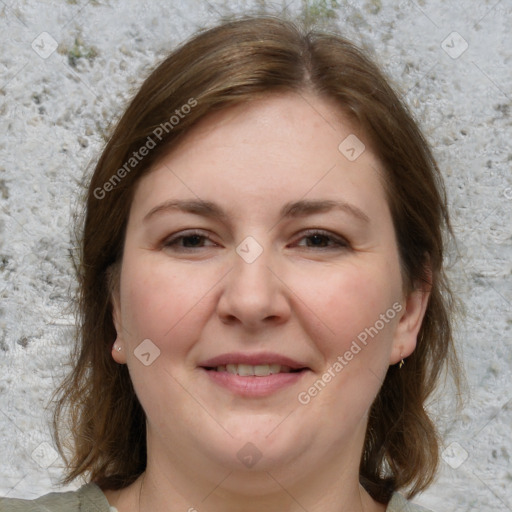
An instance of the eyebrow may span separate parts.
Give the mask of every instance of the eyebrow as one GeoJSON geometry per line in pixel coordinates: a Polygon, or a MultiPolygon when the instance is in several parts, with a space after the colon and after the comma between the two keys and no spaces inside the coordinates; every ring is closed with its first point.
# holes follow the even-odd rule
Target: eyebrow
{"type": "MultiPolygon", "coordinates": [[[[370,218],[360,209],[354,205],[343,201],[329,200],[298,200],[300,201],[289,202],[284,205],[280,212],[280,220],[288,218],[297,218],[320,213],[324,213],[333,210],[340,210],[351,215],[357,219],[366,223],[370,223],[370,218]]],[[[144,217],[144,223],[156,214],[175,210],[202,216],[225,222],[228,220],[228,215],[220,206],[213,202],[199,199],[191,200],[172,200],[166,201],[150,210],[144,217]]]]}

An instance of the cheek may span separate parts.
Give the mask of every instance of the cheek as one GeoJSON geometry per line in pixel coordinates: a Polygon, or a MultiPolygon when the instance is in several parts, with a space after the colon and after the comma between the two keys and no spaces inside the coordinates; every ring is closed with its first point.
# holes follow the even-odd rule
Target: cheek
{"type": "Polygon", "coordinates": [[[311,408],[324,418],[326,427],[337,433],[342,428],[347,432],[357,428],[371,405],[381,386],[388,368],[394,332],[399,317],[393,306],[397,301],[399,284],[392,286],[394,275],[378,270],[378,263],[371,270],[352,268],[350,272],[331,273],[329,278],[318,282],[315,292],[308,295],[315,300],[307,306],[321,317],[323,328],[315,330],[311,322],[308,334],[324,357],[324,369],[306,382],[298,399],[301,404],[310,403],[311,408]]]}
{"type": "Polygon", "coordinates": [[[121,299],[123,323],[132,343],[136,343],[145,338],[149,338],[163,350],[168,348],[168,341],[172,339],[174,348],[179,348],[179,340],[183,339],[182,329],[191,329],[189,318],[201,311],[202,306],[201,301],[213,285],[204,273],[195,272],[190,269],[181,269],[172,268],[154,258],[148,257],[146,263],[143,258],[139,258],[135,266],[130,260],[126,260],[121,281],[121,299]]]}
{"type": "Polygon", "coordinates": [[[312,285],[306,287],[302,293],[306,298],[308,303],[313,300],[314,311],[321,311],[321,317],[325,319],[325,323],[334,331],[333,335],[345,333],[356,334],[353,329],[363,329],[371,325],[389,308],[398,297],[399,284],[394,286],[394,277],[384,269],[379,272],[377,263],[371,268],[360,268],[354,267],[327,274],[321,279],[316,280],[315,292],[312,292],[312,285]]]}
{"type": "Polygon", "coordinates": [[[309,336],[323,356],[325,366],[328,367],[341,356],[344,360],[343,374],[353,374],[359,380],[357,372],[368,370],[380,376],[386,371],[392,346],[393,337],[398,318],[393,306],[400,298],[400,279],[397,265],[391,266],[384,261],[373,261],[371,265],[351,265],[335,270],[327,269],[318,275],[297,281],[294,289],[298,290],[297,295],[304,298],[303,312],[311,320],[307,324],[309,336]]]}
{"type": "Polygon", "coordinates": [[[180,409],[190,396],[183,393],[184,371],[183,364],[191,348],[200,337],[201,322],[197,318],[205,313],[205,296],[214,284],[214,276],[209,278],[206,272],[195,272],[191,268],[183,270],[173,268],[154,258],[145,259],[139,254],[137,260],[127,257],[123,264],[123,272],[121,278],[121,294],[122,314],[125,336],[131,355],[127,361],[128,370],[139,400],[154,427],[165,431],[167,418],[162,413],[161,406],[166,403],[165,410],[170,414],[184,414],[180,409]],[[158,350],[149,345],[150,363],[146,366],[138,356],[142,341],[149,339],[158,350]]]}

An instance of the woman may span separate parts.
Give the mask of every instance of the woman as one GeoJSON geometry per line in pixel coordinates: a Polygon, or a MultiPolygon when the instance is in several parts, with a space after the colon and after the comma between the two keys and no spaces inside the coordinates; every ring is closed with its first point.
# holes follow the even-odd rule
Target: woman
{"type": "Polygon", "coordinates": [[[146,80],[119,122],[96,167],[88,192],[79,271],[81,327],[73,372],[61,386],[54,422],[57,443],[68,469],[63,484],[84,476],[88,483],[74,493],[54,493],[33,501],[3,500],[1,510],[29,510],[37,504],[44,510],[139,511],[380,511],[423,510],[405,500],[429,487],[438,465],[437,430],[423,407],[446,366],[458,377],[450,325],[451,301],[443,269],[443,232],[451,232],[441,176],[420,130],[375,65],[353,45],[339,36],[302,32],[294,24],[265,16],[228,22],[198,35],[173,52],[146,80]]]}

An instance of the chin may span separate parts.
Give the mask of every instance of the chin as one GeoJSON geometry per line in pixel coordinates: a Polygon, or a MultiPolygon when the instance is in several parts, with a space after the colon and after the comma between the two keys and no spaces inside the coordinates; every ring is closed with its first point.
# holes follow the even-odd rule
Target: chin
{"type": "Polygon", "coordinates": [[[283,484],[287,483],[286,475],[293,464],[293,460],[297,454],[297,448],[292,446],[283,447],[278,451],[267,448],[259,449],[257,444],[248,441],[239,446],[236,440],[230,451],[219,453],[210,453],[210,457],[215,460],[221,468],[220,472],[226,476],[221,485],[224,490],[232,493],[255,497],[269,494],[276,491],[276,479],[283,484]]]}
{"type": "Polygon", "coordinates": [[[258,421],[259,417],[248,423],[247,417],[241,418],[239,424],[233,421],[225,428],[234,437],[224,436],[222,442],[213,440],[211,445],[216,448],[214,452],[210,452],[211,459],[217,459],[218,463],[230,471],[238,472],[242,475],[272,472],[291,463],[298,455],[307,451],[309,443],[305,442],[307,435],[301,435],[297,432],[290,432],[290,424],[280,425],[285,416],[275,417],[271,423],[266,420],[258,421]]]}

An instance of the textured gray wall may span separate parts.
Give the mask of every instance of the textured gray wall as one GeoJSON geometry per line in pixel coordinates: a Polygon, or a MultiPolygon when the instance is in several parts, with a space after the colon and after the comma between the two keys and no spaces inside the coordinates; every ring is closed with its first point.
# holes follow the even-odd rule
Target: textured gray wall
{"type": "MultiPolygon", "coordinates": [[[[297,16],[305,12],[305,2],[219,1],[70,1],[3,0],[0,4],[0,405],[0,496],[34,497],[54,489],[61,470],[48,428],[49,411],[43,410],[52,390],[65,370],[64,362],[69,351],[72,318],[64,312],[74,285],[70,258],[69,228],[85,168],[101,149],[105,130],[122,110],[124,102],[169,49],[199,28],[212,25],[223,15],[263,11],[297,16]]],[[[468,375],[471,395],[461,417],[452,424],[450,409],[434,407],[444,428],[445,448],[439,481],[415,501],[439,511],[512,511],[512,337],[512,214],[511,131],[512,63],[512,1],[508,0],[447,2],[442,0],[310,1],[309,15],[320,24],[339,27],[348,36],[371,50],[402,92],[432,144],[447,183],[452,214],[463,258],[451,256],[454,285],[467,310],[456,332],[468,375]]]]}

